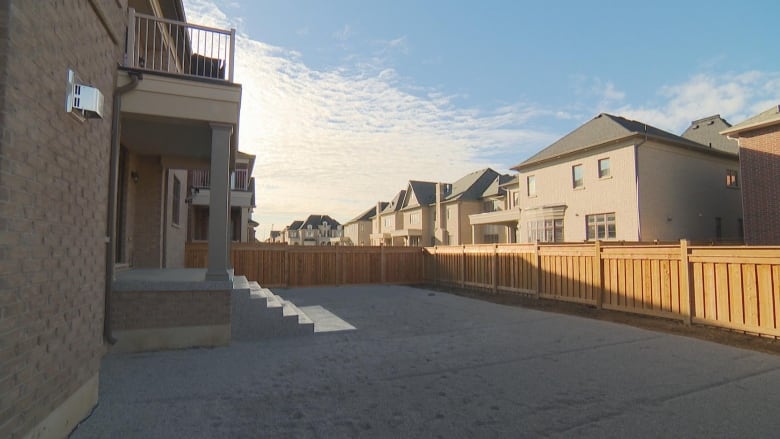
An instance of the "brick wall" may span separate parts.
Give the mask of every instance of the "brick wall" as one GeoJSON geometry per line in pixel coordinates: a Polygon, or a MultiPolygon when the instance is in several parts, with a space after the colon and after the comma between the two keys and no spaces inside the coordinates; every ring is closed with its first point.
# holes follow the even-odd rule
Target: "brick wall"
{"type": "Polygon", "coordinates": [[[745,133],[740,134],[740,162],[742,182],[742,191],[745,237],[746,244],[755,245],[780,245],[780,126],[777,125],[745,133]]]}
{"type": "Polygon", "coordinates": [[[230,291],[145,291],[119,292],[115,291],[112,298],[111,315],[113,327],[118,331],[125,330],[182,327],[193,326],[224,325],[230,323],[230,291]]]}
{"type": "MultiPolygon", "coordinates": [[[[104,296],[104,262],[111,121],[111,96],[122,49],[110,39],[90,0],[33,1],[15,0],[0,2],[0,124],[3,139],[0,148],[0,438],[15,438],[26,434],[99,372],[100,360],[105,351],[102,339],[104,296]],[[65,112],[67,68],[75,69],[82,80],[100,89],[106,98],[104,119],[79,122],[65,112]]],[[[125,2],[103,1],[95,2],[111,23],[123,23],[125,2]]]]}

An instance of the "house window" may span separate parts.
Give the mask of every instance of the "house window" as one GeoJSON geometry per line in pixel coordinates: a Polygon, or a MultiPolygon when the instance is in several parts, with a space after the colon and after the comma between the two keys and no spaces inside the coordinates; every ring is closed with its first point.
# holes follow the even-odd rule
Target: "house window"
{"type": "Polygon", "coordinates": [[[615,213],[603,213],[605,214],[586,215],[586,221],[587,231],[586,235],[588,240],[607,239],[616,239],[616,226],[615,213]]]}
{"type": "Polygon", "coordinates": [[[419,224],[420,222],[420,218],[421,214],[418,212],[414,212],[409,215],[409,220],[410,224],[419,224]]]}
{"type": "Polygon", "coordinates": [[[572,180],[573,188],[579,188],[584,187],[583,170],[583,166],[580,164],[572,166],[572,180]]]}
{"type": "Polygon", "coordinates": [[[726,186],[732,188],[739,188],[738,171],[736,170],[728,169],[726,172],[726,186]]]}
{"type": "Polygon", "coordinates": [[[610,177],[611,175],[610,158],[606,158],[598,160],[598,175],[600,179],[610,177]]]}
{"type": "Polygon", "coordinates": [[[492,212],[501,210],[500,208],[499,201],[497,200],[489,200],[483,202],[483,211],[486,212],[492,212]]]}
{"type": "Polygon", "coordinates": [[[517,207],[520,203],[519,202],[520,197],[519,192],[513,192],[513,207],[517,207]]]}
{"type": "Polygon", "coordinates": [[[527,195],[530,197],[536,196],[535,176],[532,175],[527,177],[527,195]]]}
{"type": "Polygon", "coordinates": [[[386,217],[384,220],[384,227],[388,228],[392,226],[392,217],[386,217]]]}
{"type": "Polygon", "coordinates": [[[409,246],[418,247],[421,245],[421,237],[417,236],[412,236],[410,237],[409,238],[409,246]]]}
{"type": "Polygon", "coordinates": [[[529,242],[563,242],[563,232],[564,228],[563,219],[546,219],[542,220],[530,221],[527,224],[529,242]]]}
{"type": "Polygon", "coordinates": [[[180,203],[181,182],[175,175],[173,178],[172,211],[172,223],[176,225],[180,225],[180,203]]]}
{"type": "Polygon", "coordinates": [[[499,242],[499,235],[494,233],[490,233],[492,234],[487,234],[483,235],[483,243],[490,244],[500,243],[499,242]]]}

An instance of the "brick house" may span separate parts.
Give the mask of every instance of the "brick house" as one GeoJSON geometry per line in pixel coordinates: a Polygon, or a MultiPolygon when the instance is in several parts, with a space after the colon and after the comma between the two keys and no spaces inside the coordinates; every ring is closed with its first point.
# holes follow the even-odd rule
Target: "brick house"
{"type": "Polygon", "coordinates": [[[739,148],[745,241],[748,245],[780,245],[780,105],[771,108],[738,124],[723,130],[721,133],[739,141],[739,148]]]}
{"type": "Polygon", "coordinates": [[[234,33],[195,26],[185,21],[181,0],[141,1],[137,0],[48,2],[44,5],[26,0],[0,1],[0,252],[2,259],[0,302],[0,437],[65,437],[97,403],[100,360],[108,349],[135,350],[226,344],[230,335],[230,294],[233,288],[228,256],[229,177],[235,155],[241,88],[232,78],[234,33]],[[172,271],[183,259],[186,217],[186,172],[190,169],[209,169],[211,176],[208,271],[203,272],[172,271]],[[222,41],[219,48],[197,46],[207,39],[222,41]],[[196,32],[206,33],[208,38],[190,39],[196,32]]]}

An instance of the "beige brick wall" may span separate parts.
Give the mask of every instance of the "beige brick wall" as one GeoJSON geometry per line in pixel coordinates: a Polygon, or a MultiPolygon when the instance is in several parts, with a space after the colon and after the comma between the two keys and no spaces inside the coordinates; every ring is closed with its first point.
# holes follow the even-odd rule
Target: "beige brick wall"
{"type": "MultiPolygon", "coordinates": [[[[71,395],[97,374],[104,349],[102,338],[104,299],[104,262],[111,121],[111,97],[121,50],[112,40],[89,0],[34,1],[13,0],[0,2],[0,116],[2,131],[0,154],[0,438],[16,438],[28,433],[71,395]],[[79,122],[65,112],[67,68],[74,68],[82,80],[100,89],[106,97],[104,119],[79,122]]],[[[95,1],[110,22],[122,23],[124,12],[118,1],[95,1]]]]}
{"type": "Polygon", "coordinates": [[[753,245],[780,245],[780,126],[776,125],[745,133],[739,134],[741,178],[744,217],[745,243],[753,245]]]}
{"type": "Polygon", "coordinates": [[[230,324],[230,291],[133,291],[131,292],[115,292],[112,298],[111,315],[113,326],[117,331],[127,330],[218,325],[230,324]]]}

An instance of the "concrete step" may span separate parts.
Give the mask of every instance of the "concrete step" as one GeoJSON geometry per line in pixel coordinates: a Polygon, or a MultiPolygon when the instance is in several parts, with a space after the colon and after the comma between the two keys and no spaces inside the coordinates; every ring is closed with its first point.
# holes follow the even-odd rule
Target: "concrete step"
{"type": "Polygon", "coordinates": [[[234,281],[234,286],[241,287],[234,289],[232,304],[231,331],[233,340],[250,341],[282,336],[314,334],[314,325],[312,320],[293,303],[284,299],[266,288],[262,288],[257,282],[239,279],[234,281]]]}

